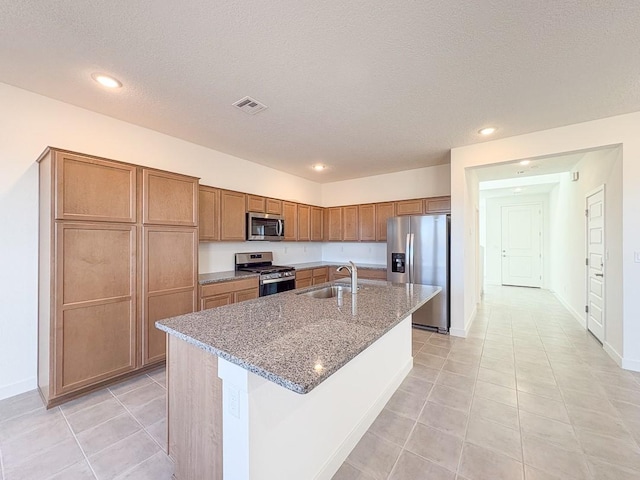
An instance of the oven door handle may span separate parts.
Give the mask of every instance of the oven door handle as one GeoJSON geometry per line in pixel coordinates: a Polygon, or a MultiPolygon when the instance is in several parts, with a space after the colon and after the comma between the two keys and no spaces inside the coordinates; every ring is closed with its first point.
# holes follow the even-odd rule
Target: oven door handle
{"type": "Polygon", "coordinates": [[[287,281],[291,281],[295,282],[295,277],[293,276],[288,276],[286,277],[277,278],[273,279],[262,280],[259,282],[263,285],[287,281]]]}
{"type": "Polygon", "coordinates": [[[279,219],[278,221],[277,219],[277,225],[276,230],[277,236],[283,236],[283,220],[279,219]]]}

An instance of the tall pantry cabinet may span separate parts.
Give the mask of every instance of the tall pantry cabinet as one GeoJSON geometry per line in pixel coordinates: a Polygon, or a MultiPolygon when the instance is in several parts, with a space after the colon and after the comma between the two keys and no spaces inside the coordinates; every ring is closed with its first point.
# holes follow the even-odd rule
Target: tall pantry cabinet
{"type": "Polygon", "coordinates": [[[39,265],[38,385],[48,408],[139,370],[164,362],[165,336],[153,326],[156,320],[197,310],[197,213],[198,179],[76,153],[50,148],[39,159],[40,180],[39,265]]]}

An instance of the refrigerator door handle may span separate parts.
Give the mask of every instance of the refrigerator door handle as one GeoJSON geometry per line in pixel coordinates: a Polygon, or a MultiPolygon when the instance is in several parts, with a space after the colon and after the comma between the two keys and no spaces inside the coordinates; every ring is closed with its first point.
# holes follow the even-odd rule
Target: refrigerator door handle
{"type": "Polygon", "coordinates": [[[406,234],[406,250],[405,248],[406,256],[406,267],[408,275],[408,283],[412,283],[411,272],[411,247],[410,234],[406,234]]]}
{"type": "Polygon", "coordinates": [[[414,239],[415,235],[413,234],[414,233],[410,234],[410,266],[409,264],[410,272],[410,279],[411,283],[415,283],[415,279],[414,258],[414,239]]]}

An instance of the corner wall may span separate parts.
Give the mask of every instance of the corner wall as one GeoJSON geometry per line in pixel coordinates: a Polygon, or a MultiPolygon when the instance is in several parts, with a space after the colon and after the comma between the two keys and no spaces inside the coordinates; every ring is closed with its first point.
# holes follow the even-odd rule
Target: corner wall
{"type": "MultiPolygon", "coordinates": [[[[637,220],[637,213],[640,209],[640,190],[636,187],[640,176],[640,137],[637,132],[640,121],[640,112],[637,112],[534,133],[453,149],[451,153],[452,213],[452,251],[467,252],[475,240],[472,230],[474,223],[469,211],[470,200],[467,194],[467,168],[530,158],[545,157],[567,152],[590,150],[609,146],[622,145],[622,179],[620,187],[622,194],[622,241],[621,262],[623,283],[622,288],[622,363],[623,367],[640,371],[640,297],[637,293],[637,287],[640,283],[640,263],[634,263],[634,251],[640,251],[640,224],[637,220]]],[[[462,256],[452,258],[452,312],[452,327],[461,329],[473,319],[475,280],[469,274],[470,269],[475,268],[473,261],[462,256]]]]}

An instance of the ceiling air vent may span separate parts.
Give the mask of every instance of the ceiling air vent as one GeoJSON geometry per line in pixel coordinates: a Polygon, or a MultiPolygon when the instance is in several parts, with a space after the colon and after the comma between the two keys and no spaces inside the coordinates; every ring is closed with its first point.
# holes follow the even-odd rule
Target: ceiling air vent
{"type": "Polygon", "coordinates": [[[250,97],[247,96],[232,104],[247,114],[254,115],[268,108],[267,106],[250,97]]]}

